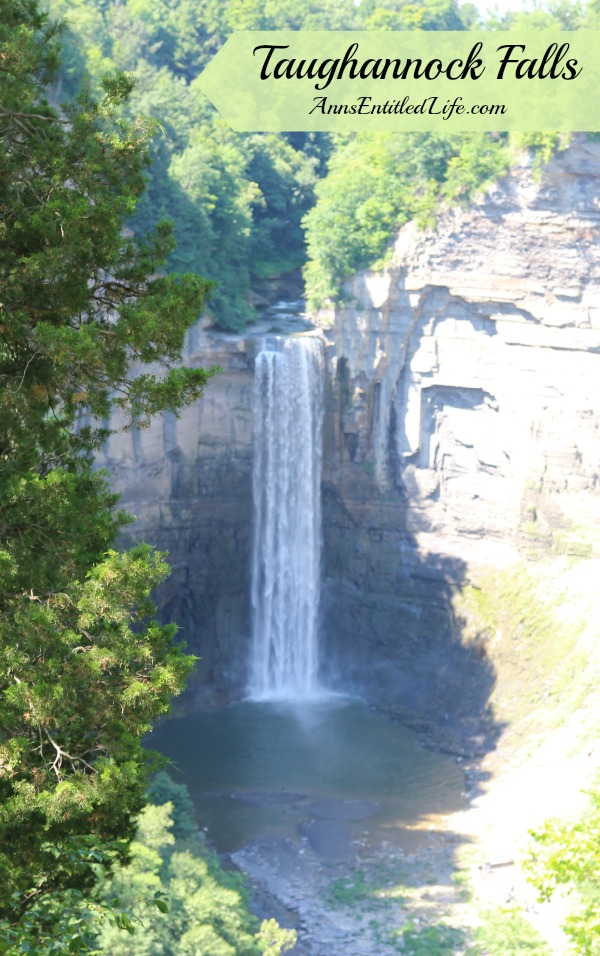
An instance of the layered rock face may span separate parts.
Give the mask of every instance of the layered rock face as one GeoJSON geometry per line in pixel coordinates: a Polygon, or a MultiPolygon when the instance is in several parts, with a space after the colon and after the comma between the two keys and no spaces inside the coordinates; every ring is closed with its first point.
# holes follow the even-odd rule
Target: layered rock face
{"type": "Polygon", "coordinates": [[[358,275],[346,288],[347,306],[321,318],[331,342],[332,394],[326,480],[326,632],[331,642],[329,658],[342,679],[414,714],[427,709],[466,717],[483,703],[493,677],[479,648],[465,649],[460,640],[460,622],[454,622],[448,596],[481,566],[509,563],[522,551],[550,549],[589,553],[600,528],[600,434],[598,420],[600,357],[600,144],[580,142],[556,157],[537,180],[527,160],[468,210],[454,209],[441,217],[434,231],[422,232],[412,223],[399,233],[391,266],[383,273],[358,275]]]}
{"type": "MultiPolygon", "coordinates": [[[[528,159],[469,209],[455,209],[443,214],[432,232],[409,225],[400,232],[390,267],[385,272],[360,274],[347,286],[347,305],[318,319],[326,339],[328,370],[323,493],[324,539],[321,644],[326,681],[359,692],[407,717],[482,727],[495,673],[482,644],[466,646],[452,608],[452,594],[483,567],[516,561],[520,553],[550,549],[586,553],[594,547],[600,525],[600,435],[598,419],[600,356],[600,144],[581,141],[555,157],[537,181],[528,159]]],[[[245,687],[249,649],[252,512],[252,391],[256,333],[244,339],[194,330],[186,359],[191,365],[221,365],[224,370],[210,384],[202,401],[176,420],[168,415],[146,431],[113,438],[103,460],[126,507],[139,516],[127,537],[148,540],[169,551],[174,573],[159,597],[164,616],[177,620],[191,649],[201,657],[194,693],[201,703],[207,686],[233,697],[245,687]]]]}
{"type": "Polygon", "coordinates": [[[241,693],[246,681],[250,611],[249,607],[252,506],[252,401],[255,343],[230,336],[211,336],[197,326],[188,337],[184,362],[193,367],[221,366],[222,371],[210,382],[201,400],[178,417],[167,413],[145,430],[117,434],[110,439],[98,464],[110,471],[112,487],[122,495],[122,506],[136,517],[136,521],[124,534],[124,544],[146,541],[168,552],[172,573],[156,594],[162,619],[177,621],[189,649],[200,658],[191,690],[199,703],[241,693]]]}
{"type": "Polygon", "coordinates": [[[396,243],[393,266],[384,274],[358,276],[347,290],[354,303],[336,314],[333,331],[338,375],[343,390],[340,427],[346,449],[342,460],[370,462],[379,486],[401,488],[410,500],[411,528],[417,533],[514,540],[527,491],[536,491],[542,500],[530,522],[560,526],[559,494],[567,523],[599,521],[600,503],[596,494],[599,477],[600,435],[597,424],[600,335],[600,145],[593,143],[560,153],[536,184],[528,165],[516,170],[469,211],[456,210],[443,217],[435,231],[421,234],[413,224],[403,229],[396,243]]]}

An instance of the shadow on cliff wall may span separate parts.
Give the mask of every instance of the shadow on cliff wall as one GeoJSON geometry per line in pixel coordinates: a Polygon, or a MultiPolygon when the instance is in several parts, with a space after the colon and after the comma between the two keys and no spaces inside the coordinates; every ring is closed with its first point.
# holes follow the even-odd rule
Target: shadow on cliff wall
{"type": "Polygon", "coordinates": [[[489,703],[497,678],[483,639],[465,640],[464,623],[454,614],[453,598],[468,582],[468,565],[458,557],[432,551],[424,553],[417,542],[416,529],[422,525],[403,486],[379,487],[365,460],[357,459],[344,445],[345,435],[329,436],[331,462],[339,455],[323,486],[324,541],[322,602],[321,607],[323,678],[326,684],[363,697],[371,704],[396,714],[402,721],[424,732],[436,747],[458,755],[475,756],[494,748],[502,729],[492,713],[489,703]]]}
{"type": "MultiPolygon", "coordinates": [[[[326,683],[357,694],[428,734],[438,747],[457,754],[480,755],[494,748],[502,730],[489,704],[497,679],[482,636],[467,640],[465,622],[457,619],[452,600],[468,583],[468,566],[454,548],[444,554],[444,532],[480,539],[487,533],[486,516],[496,503],[490,491],[490,469],[501,484],[506,476],[487,446],[497,431],[497,404],[481,369],[480,352],[496,334],[495,322],[483,311],[438,286],[424,287],[416,306],[404,286],[402,268],[393,275],[384,305],[374,307],[368,287],[357,289],[356,299],[336,325],[337,349],[329,385],[325,438],[323,594],[321,611],[324,676],[326,683]],[[448,318],[449,324],[434,350],[434,333],[448,318]],[[452,375],[441,375],[436,363],[451,364],[452,375]],[[480,462],[476,447],[479,440],[486,445],[480,462]],[[448,472],[453,480],[450,490],[443,481],[448,472]],[[478,348],[467,349],[465,343],[478,341],[478,348]]],[[[502,508],[493,519],[507,523],[502,508]]]]}
{"type": "MultiPolygon", "coordinates": [[[[397,486],[380,493],[364,458],[349,455],[336,474],[326,473],[323,489],[324,537],[322,615],[323,678],[326,684],[364,697],[369,703],[399,715],[406,723],[431,732],[437,745],[454,753],[481,753],[493,745],[500,731],[487,708],[496,677],[482,645],[465,645],[452,609],[451,595],[465,583],[466,564],[446,555],[422,555],[416,543],[415,522],[406,493],[397,486]]],[[[126,460],[137,481],[126,481],[123,503],[142,516],[127,534],[131,541],[144,537],[170,553],[172,573],[157,595],[163,619],[177,621],[191,652],[201,657],[183,707],[192,709],[243,696],[247,676],[250,630],[250,564],[252,529],[252,446],[247,434],[243,443],[231,432],[231,422],[240,408],[248,408],[252,376],[252,359],[233,342],[230,368],[216,378],[205,398],[180,425],[168,419],[143,435],[126,460]],[[221,422],[227,423],[227,434],[220,433],[221,422]]],[[[326,469],[336,468],[334,441],[326,434],[326,469]]],[[[339,414],[328,414],[327,433],[342,419],[339,414]]]]}
{"type": "Polygon", "coordinates": [[[369,703],[395,714],[403,721],[425,733],[438,749],[465,756],[481,755],[494,747],[503,728],[493,717],[489,701],[497,680],[483,640],[464,641],[463,622],[454,615],[451,596],[466,584],[466,563],[446,555],[421,555],[411,535],[396,528],[340,528],[338,523],[345,510],[336,493],[330,487],[325,493],[325,570],[322,599],[322,637],[325,682],[330,686],[364,697],[369,703]]]}

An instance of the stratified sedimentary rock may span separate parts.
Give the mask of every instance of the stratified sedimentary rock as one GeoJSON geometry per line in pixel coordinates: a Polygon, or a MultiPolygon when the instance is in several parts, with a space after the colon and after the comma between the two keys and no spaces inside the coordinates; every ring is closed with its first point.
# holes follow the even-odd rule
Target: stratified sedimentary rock
{"type": "MultiPolygon", "coordinates": [[[[436,228],[423,232],[411,223],[399,233],[391,265],[382,273],[361,273],[346,285],[346,306],[318,317],[326,338],[328,370],[323,492],[324,546],[321,636],[329,680],[360,691],[408,716],[480,722],[494,679],[493,668],[477,648],[465,646],[451,608],[451,595],[483,565],[510,563],[522,550],[592,552],[600,525],[598,397],[600,374],[600,145],[580,139],[536,175],[529,157],[468,209],[455,208],[440,214],[436,228]]],[[[104,460],[127,507],[139,516],[130,536],[146,539],[169,551],[174,571],[161,596],[163,613],[178,621],[191,648],[202,657],[195,693],[210,685],[233,695],[244,690],[249,655],[252,437],[252,387],[256,334],[241,339],[203,329],[190,336],[187,362],[224,367],[199,404],[177,419],[167,416],[147,431],[111,439],[104,460]]]]}
{"type": "Polygon", "coordinates": [[[361,461],[382,489],[395,487],[407,496],[410,528],[417,534],[481,538],[512,542],[525,521],[531,534],[600,523],[600,431],[597,423],[600,362],[600,145],[581,143],[558,155],[538,178],[527,160],[469,209],[453,209],[441,217],[435,230],[424,232],[411,223],[399,233],[391,266],[385,273],[359,275],[346,286],[348,305],[333,315],[333,367],[337,382],[341,461],[361,461]]]}
{"type": "Polygon", "coordinates": [[[381,273],[361,273],[345,285],[346,305],[320,317],[330,341],[331,396],[325,478],[326,564],[325,628],[333,674],[408,713],[437,712],[466,718],[483,705],[494,675],[476,647],[470,655],[460,640],[460,623],[453,620],[448,596],[484,564],[499,566],[517,559],[519,551],[565,550],[579,553],[592,551],[600,529],[600,434],[598,420],[600,360],[600,144],[581,141],[556,157],[538,176],[528,158],[468,209],[449,209],[428,232],[410,223],[399,233],[390,267],[381,273]]]}

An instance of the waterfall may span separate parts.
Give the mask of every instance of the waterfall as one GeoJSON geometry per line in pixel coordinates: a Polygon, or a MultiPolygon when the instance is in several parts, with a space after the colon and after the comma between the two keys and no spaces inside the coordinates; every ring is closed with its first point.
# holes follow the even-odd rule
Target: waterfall
{"type": "Polygon", "coordinates": [[[253,487],[255,522],[252,573],[252,601],[253,623],[250,696],[254,698],[306,698],[317,694],[319,593],[320,589],[322,421],[323,413],[323,350],[320,338],[307,336],[283,338],[274,336],[266,339],[256,358],[254,405],[254,454],[253,487]]]}

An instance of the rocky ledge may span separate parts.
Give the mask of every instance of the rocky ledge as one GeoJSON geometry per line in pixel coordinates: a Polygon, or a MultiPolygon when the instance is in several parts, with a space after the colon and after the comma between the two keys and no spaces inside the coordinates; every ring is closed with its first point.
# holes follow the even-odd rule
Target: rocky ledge
{"type": "Polygon", "coordinates": [[[448,209],[430,231],[409,223],[398,235],[390,265],[384,272],[359,274],[345,285],[345,305],[318,317],[327,337],[331,385],[325,461],[325,627],[332,676],[407,717],[433,716],[440,727],[469,729],[473,750],[489,747],[499,730],[484,715],[495,676],[483,642],[466,645],[453,608],[453,593],[477,579],[480,568],[506,566],[526,555],[554,552],[594,557],[600,538],[600,429],[597,412],[600,363],[600,144],[580,138],[538,172],[529,155],[469,208],[448,209]]]}

